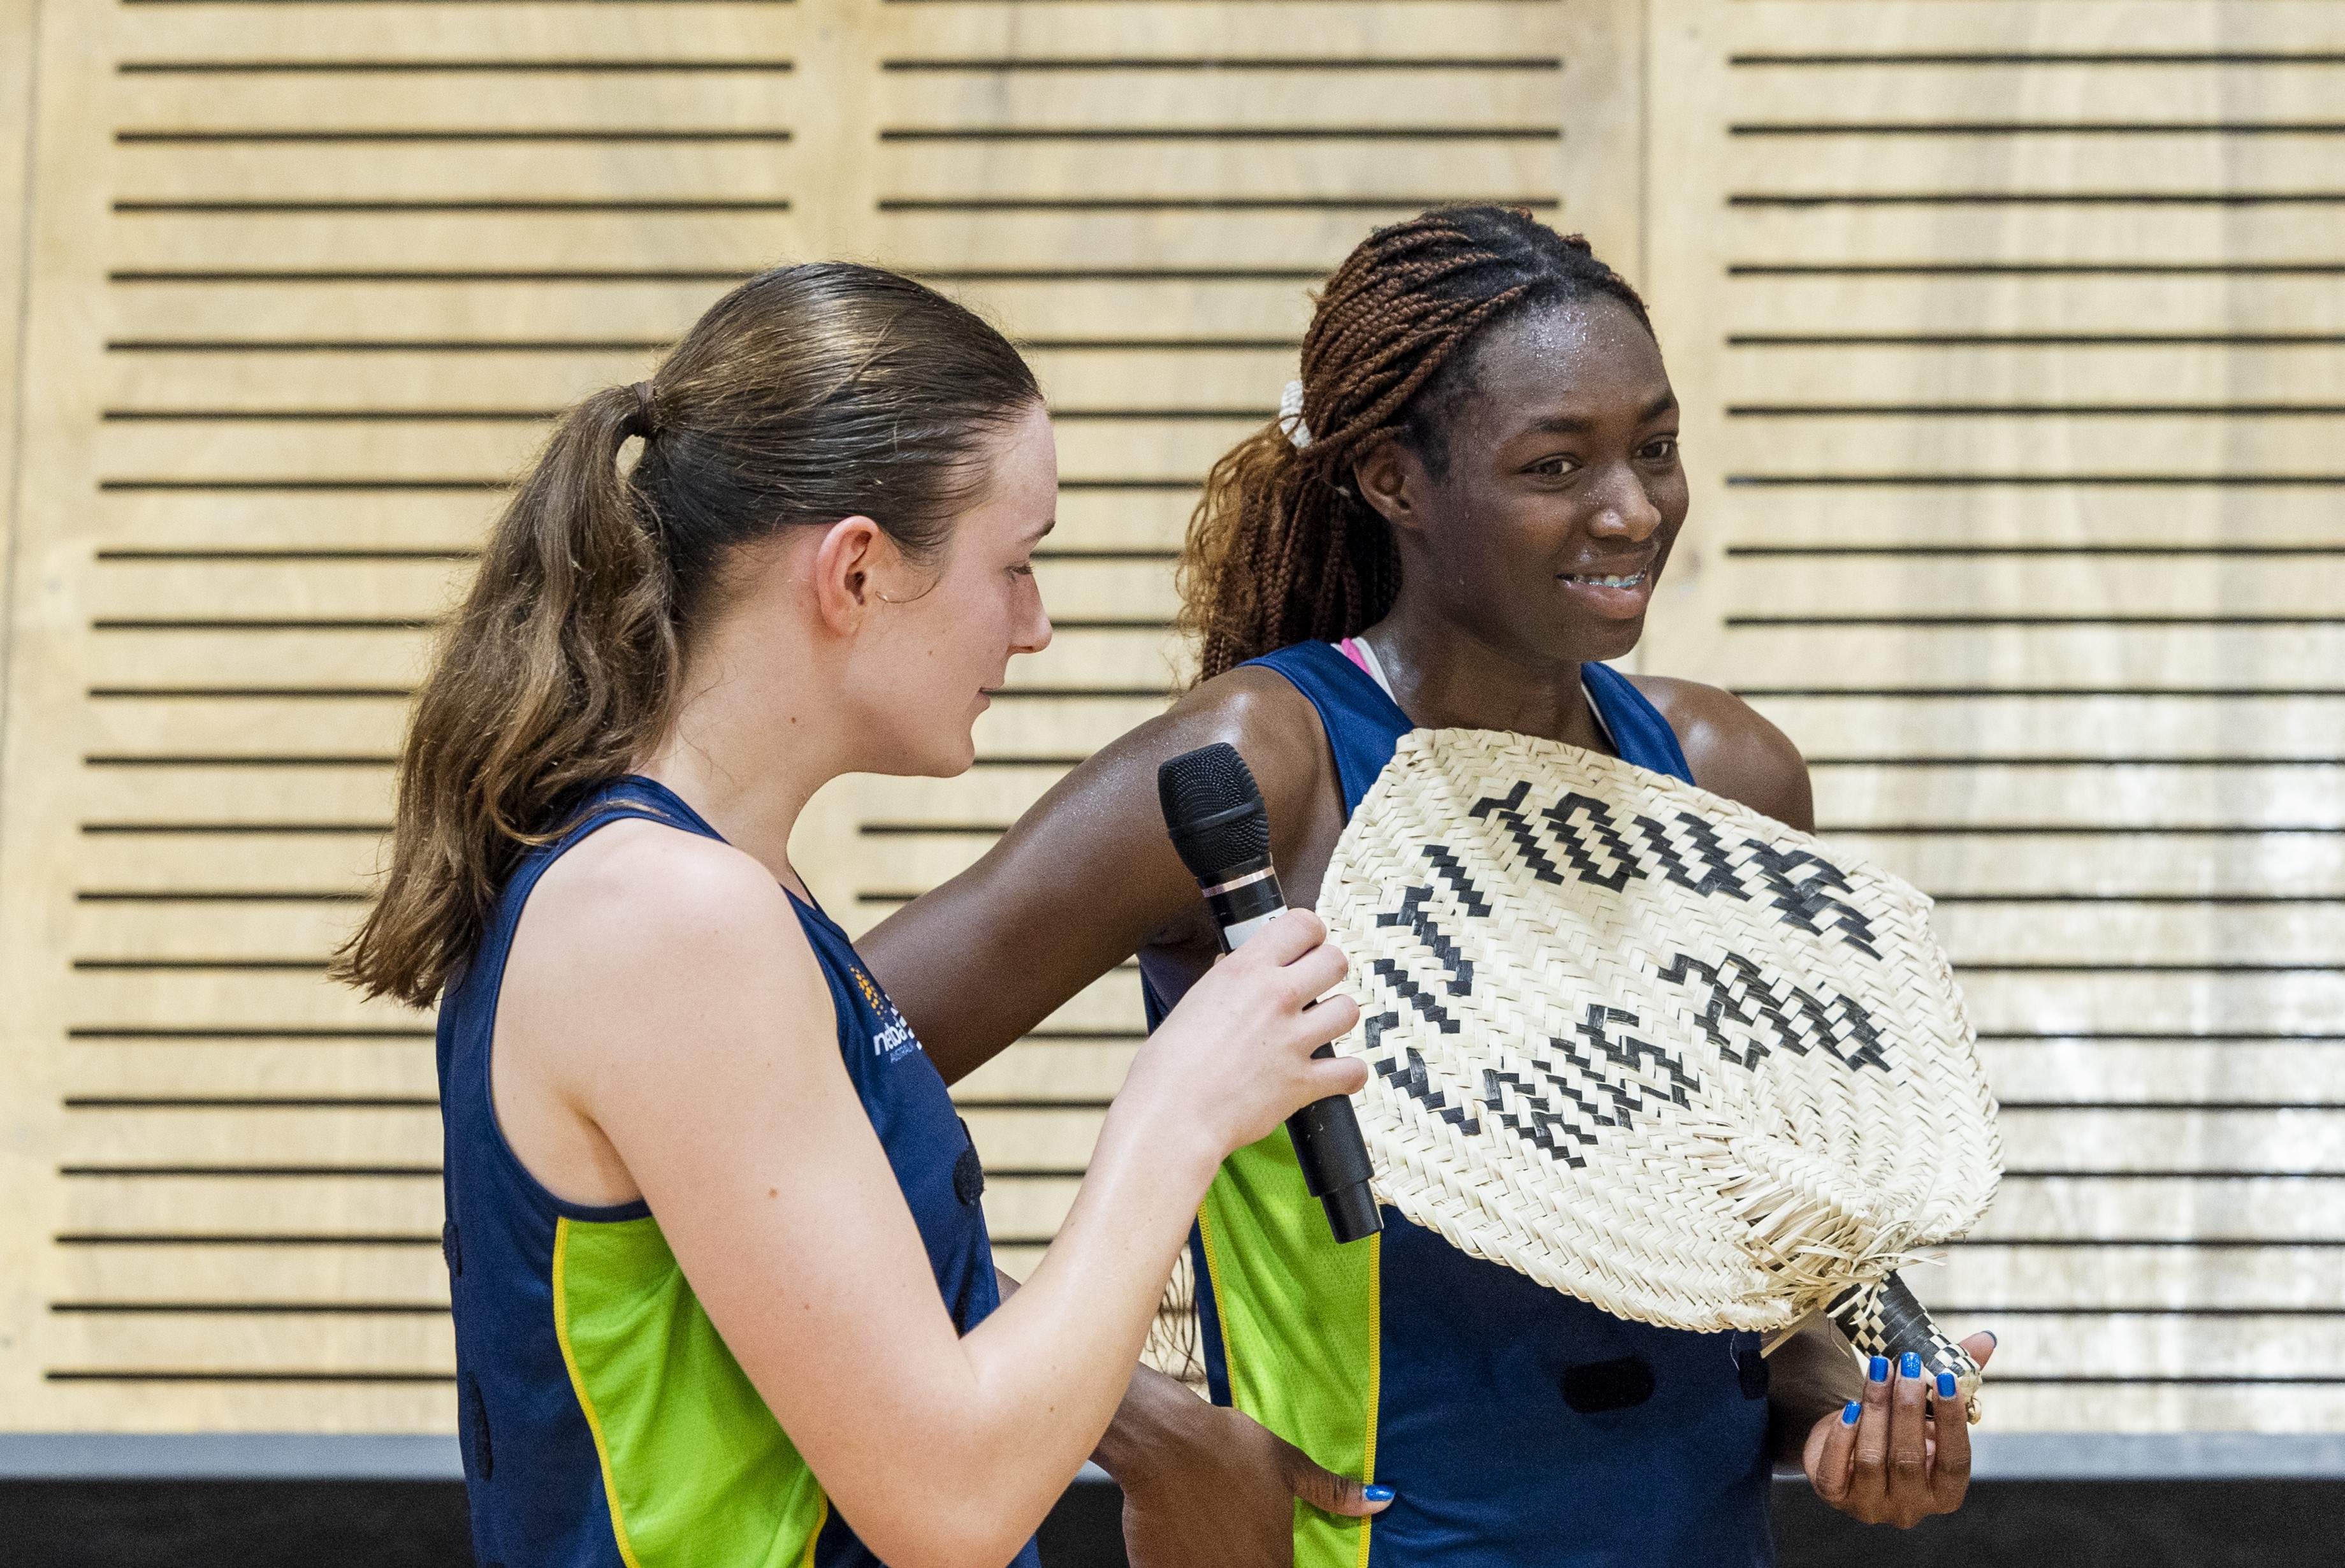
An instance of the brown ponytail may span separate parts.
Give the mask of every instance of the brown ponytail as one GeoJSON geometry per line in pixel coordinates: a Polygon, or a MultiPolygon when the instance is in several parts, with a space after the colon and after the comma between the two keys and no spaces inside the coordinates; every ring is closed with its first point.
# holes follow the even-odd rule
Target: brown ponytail
{"type": "Polygon", "coordinates": [[[1518,210],[1487,206],[1442,209],[1376,231],[1349,255],[1323,289],[1302,349],[1303,413],[1309,443],[1298,449],[1279,420],[1243,441],[1213,467],[1193,517],[1179,568],[1183,628],[1200,640],[1201,680],[1291,643],[1353,636],[1388,613],[1400,583],[1400,559],[1384,518],[1349,490],[1352,469],[1384,440],[1405,439],[1437,470],[1445,467],[1447,417],[1471,387],[1470,343],[1495,321],[1597,294],[1624,301],[1650,331],[1642,300],[1579,236],[1563,237],[1518,210]]]}
{"type": "Polygon", "coordinates": [[[522,852],[560,832],[566,805],[594,784],[626,772],[659,742],[674,715],[688,629],[720,596],[733,550],[787,526],[868,514],[911,554],[933,554],[985,484],[980,447],[1040,400],[1038,383],[1013,347],[972,313],[910,280],[868,267],[828,263],[783,269],[750,280],[711,307],[650,382],[597,392],[569,411],[492,532],[475,577],[421,691],[401,765],[391,870],[371,918],[337,955],[336,976],[368,993],[427,1006],[476,948],[495,898],[522,852]],[[631,471],[619,463],[630,437],[644,443],[631,471]]]}

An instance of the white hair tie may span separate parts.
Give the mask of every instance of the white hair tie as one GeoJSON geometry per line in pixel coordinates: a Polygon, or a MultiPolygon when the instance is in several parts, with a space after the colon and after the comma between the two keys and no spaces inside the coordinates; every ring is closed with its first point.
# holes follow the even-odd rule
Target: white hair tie
{"type": "Polygon", "coordinates": [[[1284,388],[1279,406],[1277,423],[1298,452],[1309,445],[1314,437],[1303,417],[1304,390],[1303,382],[1298,379],[1288,382],[1284,388]]]}

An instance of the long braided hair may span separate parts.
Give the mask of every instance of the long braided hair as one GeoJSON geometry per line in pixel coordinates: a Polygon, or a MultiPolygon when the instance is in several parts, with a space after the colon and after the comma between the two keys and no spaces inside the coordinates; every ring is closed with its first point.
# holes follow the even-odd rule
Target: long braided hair
{"type": "Polygon", "coordinates": [[[1310,440],[1298,450],[1282,417],[1232,448],[1212,469],[1190,525],[1179,569],[1183,628],[1201,642],[1201,681],[1282,646],[1353,636],[1387,614],[1399,586],[1400,559],[1386,520],[1349,489],[1353,467],[1382,441],[1403,439],[1438,473],[1446,467],[1447,421],[1472,389],[1474,340],[1500,321],[1597,295],[1619,300],[1651,331],[1642,300],[1579,236],[1562,236],[1522,211],[1487,205],[1441,209],[1375,231],[1352,252],[1324,286],[1302,347],[1302,422],[1310,440]]]}

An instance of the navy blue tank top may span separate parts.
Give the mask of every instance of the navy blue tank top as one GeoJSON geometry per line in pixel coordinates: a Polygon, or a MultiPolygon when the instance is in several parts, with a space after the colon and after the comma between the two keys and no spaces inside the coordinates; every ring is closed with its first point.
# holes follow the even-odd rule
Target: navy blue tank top
{"type": "MultiPolygon", "coordinates": [[[[1282,1133],[1231,1157],[1207,1200],[1193,1246],[1209,1384],[1216,1402],[1239,1404],[1328,1465],[1394,1485],[1397,1500],[1365,1529],[1297,1507],[1296,1568],[1719,1568],[1771,1563],[1766,1368],[1758,1335],[1675,1331],[1616,1318],[1496,1263],[1474,1258],[1387,1207],[1382,1237],[1339,1249],[1302,1187],[1282,1133]]],[[[1368,673],[1332,645],[1309,641],[1253,661],[1286,677],[1314,704],[1332,750],[1348,817],[1413,724],[1368,673]]],[[[1582,667],[1588,694],[1623,760],[1691,781],[1690,771],[1667,720],[1618,672],[1593,663],[1582,667]]],[[[1162,1013],[1151,984],[1151,1023],[1162,1013]]]]}
{"type": "MultiPolygon", "coordinates": [[[[448,1218],[444,1232],[457,1342],[460,1430],[477,1559],[483,1568],[879,1568],[841,1517],[708,1321],[644,1202],[601,1207],[564,1202],[535,1181],[502,1137],[492,1099],[490,1068],[496,1003],[512,940],[529,895],[548,867],[587,835],[619,819],[645,819],[710,838],[720,837],[685,802],[654,780],[627,777],[600,788],[577,809],[574,826],[523,860],[504,888],[478,952],[445,991],[437,1028],[448,1218]]],[[[905,1021],[868,975],[844,932],[820,911],[793,896],[792,903],[832,993],[842,1059],[913,1215],[942,1298],[962,1334],[995,1309],[1000,1298],[981,1205],[982,1166],[946,1089],[905,1021]]],[[[1016,1558],[1017,1568],[1040,1568],[1030,1541],[1016,1558]]],[[[906,1485],[919,1485],[917,1456],[907,1456],[906,1485]]]]}

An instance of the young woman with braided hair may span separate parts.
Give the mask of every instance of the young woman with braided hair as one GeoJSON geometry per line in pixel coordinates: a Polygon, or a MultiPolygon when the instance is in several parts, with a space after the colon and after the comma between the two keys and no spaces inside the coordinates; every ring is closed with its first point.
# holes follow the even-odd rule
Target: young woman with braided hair
{"type": "MultiPolygon", "coordinates": [[[[1312,902],[1349,814],[1410,728],[1492,728],[1557,739],[1687,779],[1804,830],[1813,815],[1803,759],[1782,734],[1723,690],[1604,667],[1631,649],[1690,504],[1677,445],[1678,407],[1642,301],[1589,248],[1512,210],[1444,209],[1373,233],[1327,281],[1280,417],[1225,455],[1209,475],[1182,562],[1184,623],[1201,643],[1202,679],[1170,709],[1075,769],[973,869],[892,917],[863,947],[949,1078],[975,1067],[1135,952],[1154,1019],[1212,966],[1217,941],[1195,885],[1167,844],[1153,781],[1162,759],[1220,739],[1239,747],[1262,785],[1286,896],[1312,902]]],[[[1761,1359],[1757,1335],[1671,1331],[1609,1316],[1392,1216],[1376,1241],[1338,1249],[1277,1135],[1227,1160],[1203,1207],[1195,1258],[1213,1406],[1146,1372],[1138,1375],[1098,1457],[1126,1488],[1126,1538],[1141,1568],[1246,1565],[1691,1568],[1771,1560],[1767,1500],[1774,1452],[1802,1455],[1819,1492],[1856,1517],[1906,1524],[1957,1505],[1967,1481],[1967,1431],[1950,1421],[1930,1448],[1923,1380],[1880,1367],[1855,1400],[1846,1355],[1817,1336],[1761,1359]]]]}

